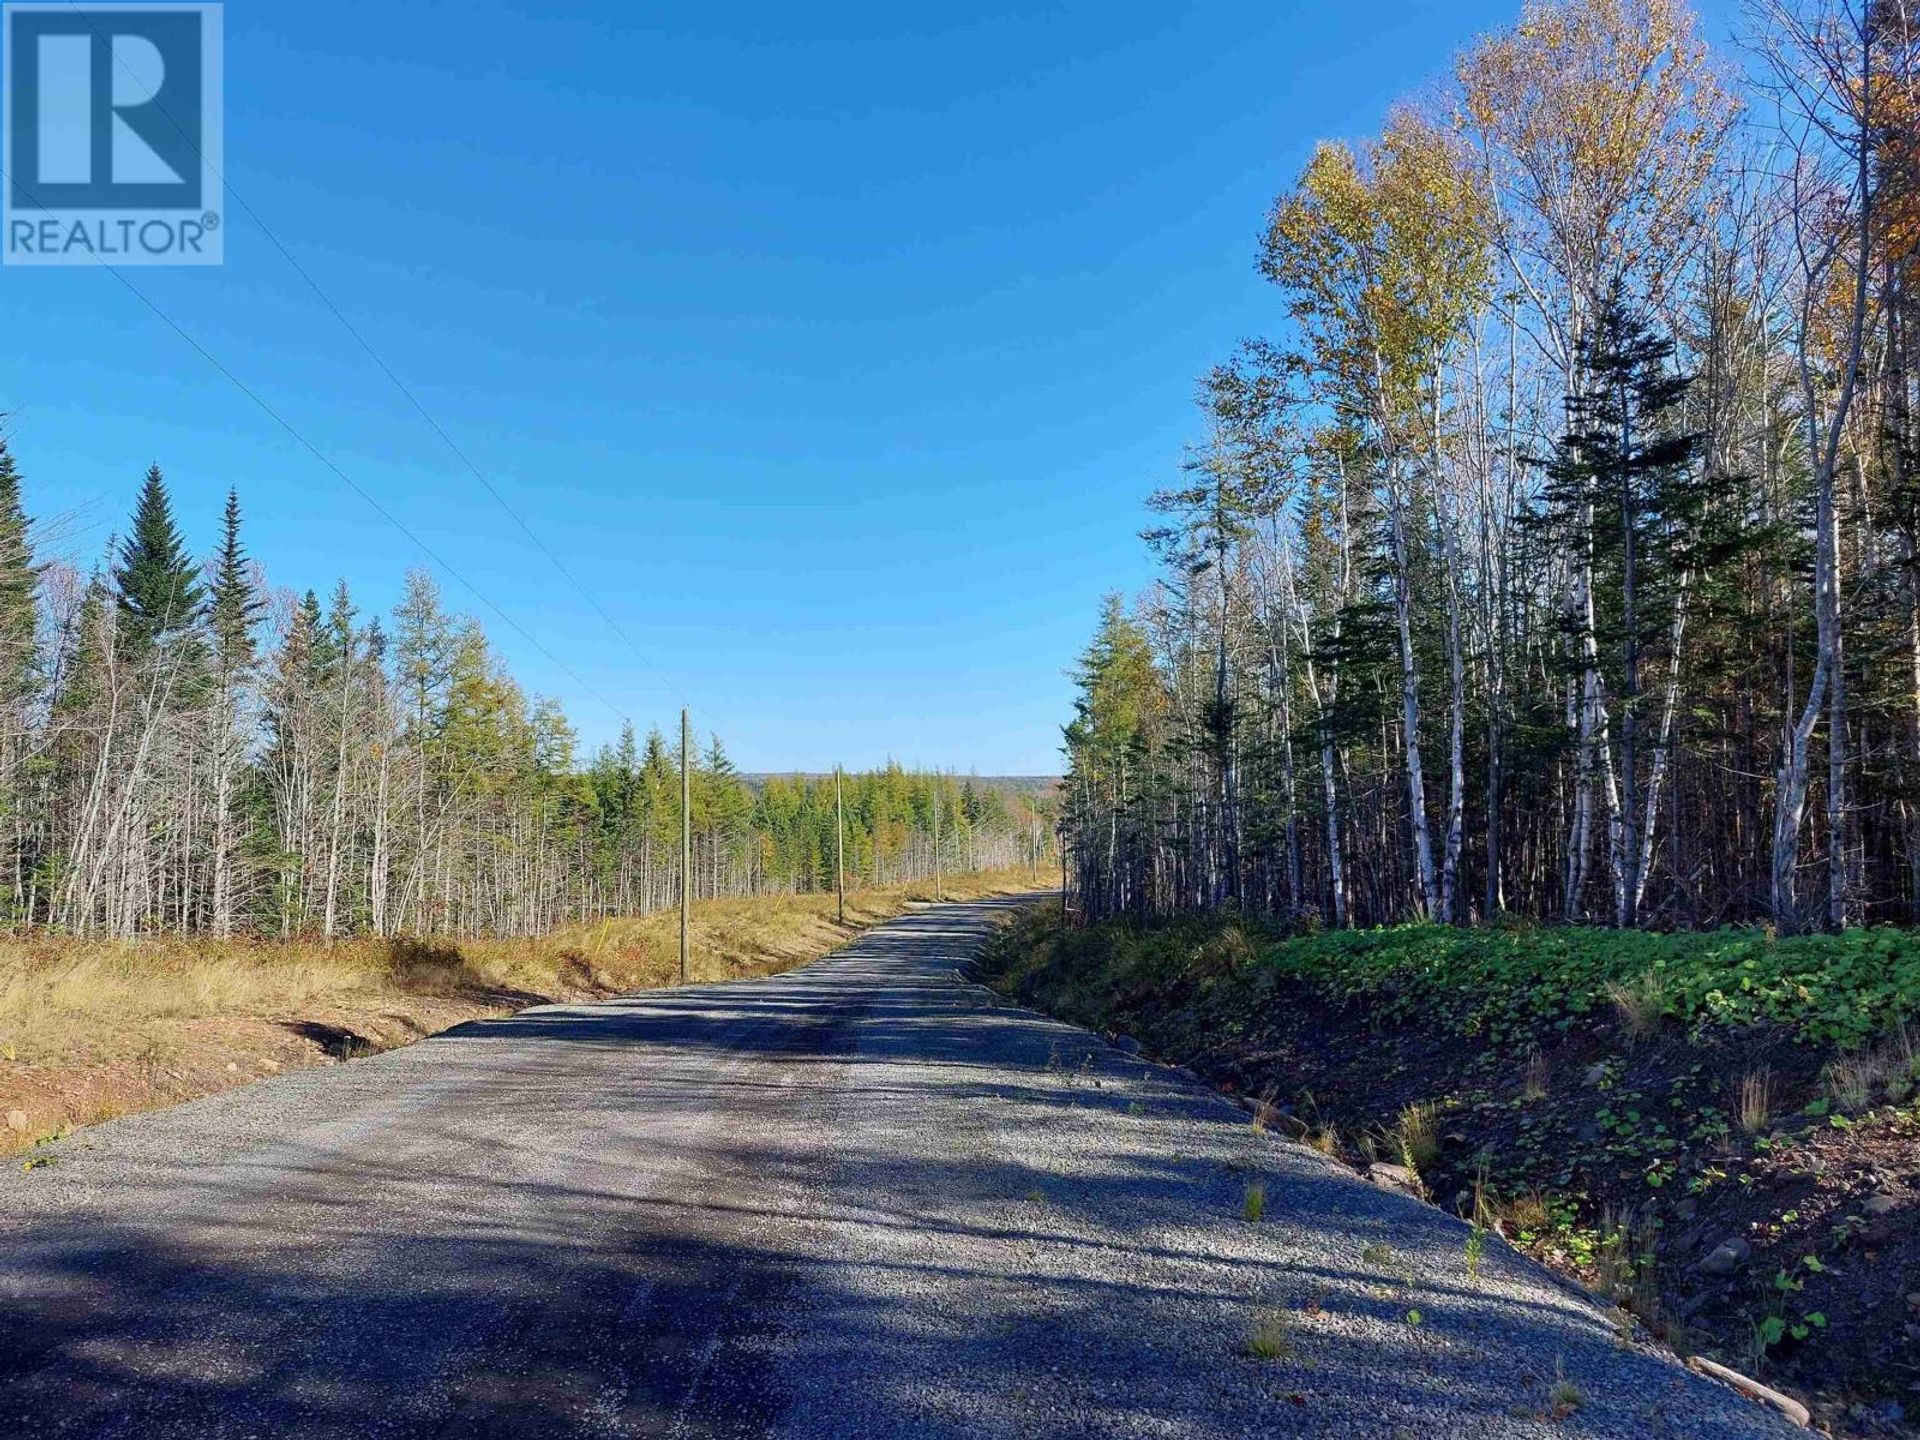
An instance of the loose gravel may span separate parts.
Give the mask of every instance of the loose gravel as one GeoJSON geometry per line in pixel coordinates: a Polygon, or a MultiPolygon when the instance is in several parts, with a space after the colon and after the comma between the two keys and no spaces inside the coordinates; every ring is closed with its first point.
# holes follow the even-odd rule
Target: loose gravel
{"type": "Polygon", "coordinates": [[[1006,1004],[962,975],[1001,901],[931,908],[881,927],[827,960],[780,977],[524,1011],[352,1064],[280,1077],[167,1111],[94,1127],[52,1147],[55,1163],[0,1177],[0,1435],[168,1437],[312,1436],[1141,1437],[1760,1437],[1804,1433],[1622,1333],[1605,1313],[1493,1239],[1470,1275],[1466,1225],[1252,1126],[1235,1104],[1080,1030],[1006,1004]],[[1264,1188],[1263,1218],[1244,1219],[1250,1185],[1264,1188]]]}

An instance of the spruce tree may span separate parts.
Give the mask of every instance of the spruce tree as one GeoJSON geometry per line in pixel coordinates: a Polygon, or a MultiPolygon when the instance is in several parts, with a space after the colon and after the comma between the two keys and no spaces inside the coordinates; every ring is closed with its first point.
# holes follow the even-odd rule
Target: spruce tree
{"type": "Polygon", "coordinates": [[[37,661],[35,596],[37,576],[16,462],[4,439],[0,437],[0,702],[17,702],[31,691],[37,661]]]}
{"type": "Polygon", "coordinates": [[[137,504],[132,531],[121,546],[119,563],[113,571],[120,617],[119,636],[131,655],[138,656],[191,627],[201,614],[204,592],[197,566],[189,554],[172,517],[170,499],[158,464],[150,466],[137,504]]]}
{"type": "Polygon", "coordinates": [[[230,488],[224,509],[221,541],[213,558],[207,610],[213,658],[212,704],[206,718],[212,761],[213,794],[212,871],[209,920],[216,935],[231,935],[236,922],[243,869],[254,858],[246,855],[251,837],[259,833],[261,816],[248,816],[249,807],[260,810],[264,796],[247,784],[244,761],[246,744],[241,725],[242,692],[257,663],[254,630],[263,605],[252,583],[240,537],[241,512],[236,492],[230,488]]]}
{"type": "Polygon", "coordinates": [[[110,593],[106,583],[97,571],[89,578],[70,628],[62,638],[52,700],[54,715],[66,717],[84,713],[104,694],[106,675],[106,654],[111,631],[109,616],[110,593]]]}
{"type": "Polygon", "coordinates": [[[614,786],[611,798],[616,833],[623,838],[629,836],[638,817],[640,792],[639,753],[638,743],[631,720],[624,720],[618,744],[611,757],[614,786]]]}
{"type": "Polygon", "coordinates": [[[357,615],[346,580],[342,577],[331,594],[323,628],[316,643],[316,655],[324,658],[320,674],[332,689],[338,689],[343,680],[341,670],[343,666],[351,670],[357,665],[357,641],[359,637],[355,622],[357,615]]]}
{"type": "Polygon", "coordinates": [[[247,559],[239,537],[241,513],[236,491],[230,489],[224,509],[222,539],[214,560],[208,608],[217,664],[223,677],[231,681],[251,671],[256,659],[254,628],[265,606],[251,583],[247,559]]]}
{"type": "Polygon", "coordinates": [[[388,649],[388,640],[378,618],[371,617],[362,636],[364,656],[370,673],[376,682],[380,680],[388,649]]]}
{"type": "Polygon", "coordinates": [[[297,657],[299,669],[289,672],[302,699],[310,703],[317,694],[323,693],[333,673],[335,657],[324,612],[315,591],[310,587],[304,593],[296,608],[288,638],[287,655],[297,657]]]}

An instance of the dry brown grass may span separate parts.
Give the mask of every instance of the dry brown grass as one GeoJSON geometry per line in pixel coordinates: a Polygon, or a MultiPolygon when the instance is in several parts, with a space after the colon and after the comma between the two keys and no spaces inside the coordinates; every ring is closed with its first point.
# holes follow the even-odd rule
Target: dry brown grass
{"type": "Polygon", "coordinates": [[[1759,1134],[1767,1129],[1773,1117],[1775,1101],[1773,1074],[1768,1068],[1762,1067],[1745,1072],[1738,1080],[1735,1092],[1735,1116],[1740,1129],[1746,1134],[1759,1134]]]}
{"type": "MultiPolygon", "coordinates": [[[[0,942],[0,1153],[56,1129],[177,1101],[280,1070],[401,1044],[478,1015],[502,1013],[544,999],[607,995],[671,984],[677,979],[678,912],[578,925],[529,941],[463,938],[279,942],[190,940],[87,941],[45,937],[0,942]],[[4,1122],[13,1111],[28,1115],[27,1130],[10,1130],[4,1122]],[[346,1036],[337,1045],[313,1036],[346,1036]]],[[[838,923],[832,894],[709,901],[695,905],[691,930],[694,982],[774,973],[816,960],[870,926],[932,899],[930,884],[849,893],[845,925],[838,923]]],[[[1045,882],[1020,869],[947,879],[945,897],[962,899],[1034,889],[1045,882]]]]}
{"type": "Polygon", "coordinates": [[[1875,1089],[1885,1077],[1884,1059],[1878,1052],[1866,1051],[1836,1056],[1823,1068],[1821,1076],[1823,1090],[1832,1107],[1846,1115],[1867,1108],[1872,1101],[1875,1089]]]}
{"type": "Polygon", "coordinates": [[[1539,1101],[1548,1096],[1552,1074],[1550,1062],[1538,1046],[1534,1045],[1530,1050],[1523,1066],[1520,1090],[1521,1100],[1529,1103],[1539,1101]]]}
{"type": "Polygon", "coordinates": [[[1649,971],[1632,982],[1611,981],[1603,988],[1613,1006],[1622,1029],[1630,1043],[1636,1043],[1657,1033],[1664,1022],[1668,993],[1664,978],[1655,971],[1649,971]]]}
{"type": "Polygon", "coordinates": [[[1509,1238],[1525,1234],[1540,1234],[1553,1224],[1553,1216],[1544,1193],[1536,1188],[1526,1188],[1503,1201],[1487,1192],[1486,1204],[1494,1222],[1492,1227],[1509,1238]]]}
{"type": "Polygon", "coordinates": [[[1438,1126],[1444,1107],[1437,1101],[1427,1101],[1405,1106],[1389,1134],[1401,1164],[1418,1175],[1424,1174],[1439,1157],[1440,1149],[1438,1126]]]}
{"type": "Polygon", "coordinates": [[[1848,1114],[1868,1108],[1881,1093],[1887,1101],[1900,1105],[1912,1097],[1920,1073],[1920,1058],[1913,1033],[1903,1022],[1892,1036],[1876,1047],[1835,1056],[1824,1068],[1821,1076],[1824,1093],[1834,1108],[1848,1114]]]}

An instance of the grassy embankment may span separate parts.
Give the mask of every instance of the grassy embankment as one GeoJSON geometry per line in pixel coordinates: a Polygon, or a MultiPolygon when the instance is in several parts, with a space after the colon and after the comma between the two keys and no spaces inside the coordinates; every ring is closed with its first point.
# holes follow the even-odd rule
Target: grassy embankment
{"type": "Polygon", "coordinates": [[[1516,1245],[1591,1284],[1682,1350],[1699,1350],[1805,1393],[1844,1432],[1874,1434],[1920,1408],[1920,1069],[1907,1025],[1920,1015],[1920,934],[1885,930],[1779,940],[1759,930],[1663,935],[1567,929],[1463,931],[1430,925],[1285,938],[1230,919],[1062,931],[1056,907],[1041,907],[1009,928],[988,960],[992,980],[1007,993],[1100,1030],[1132,1034],[1156,1057],[1189,1065],[1219,1085],[1272,1103],[1268,1122],[1352,1162],[1409,1165],[1432,1200],[1498,1229],[1516,1245]]]}
{"type": "MultiPolygon", "coordinates": [[[[678,912],[574,926],[537,939],[215,941],[171,939],[107,942],[41,937],[0,942],[0,1154],[69,1128],[206,1094],[289,1068],[329,1063],[405,1044],[466,1020],[504,1013],[544,1000],[603,996],[670,984],[677,978],[678,912]]],[[[818,959],[863,929],[933,897],[930,884],[850,892],[845,926],[836,922],[834,896],[818,894],[700,902],[692,914],[693,979],[714,980],[773,973],[818,959]]],[[[950,900],[1016,892],[1045,885],[1020,869],[948,878],[943,889],[950,900]]]]}

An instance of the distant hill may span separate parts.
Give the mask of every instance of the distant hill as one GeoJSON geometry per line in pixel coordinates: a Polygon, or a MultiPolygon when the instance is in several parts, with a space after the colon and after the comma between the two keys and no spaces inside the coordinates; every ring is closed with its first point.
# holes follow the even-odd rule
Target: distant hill
{"type": "MultiPolygon", "coordinates": [[[[1061,782],[1061,777],[1044,775],[1014,776],[996,776],[959,774],[952,777],[957,783],[970,781],[976,785],[994,789],[1008,794],[1043,795],[1057,788],[1061,782]]],[[[781,771],[777,772],[744,772],[742,778],[751,785],[757,787],[774,778],[791,779],[797,776],[810,780],[831,779],[831,772],[781,771]]]]}

